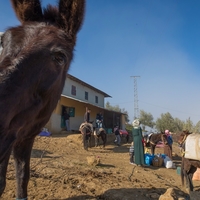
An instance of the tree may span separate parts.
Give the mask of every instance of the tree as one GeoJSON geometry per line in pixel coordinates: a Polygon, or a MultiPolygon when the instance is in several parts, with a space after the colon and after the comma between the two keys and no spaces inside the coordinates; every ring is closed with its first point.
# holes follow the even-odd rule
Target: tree
{"type": "Polygon", "coordinates": [[[190,119],[190,117],[189,117],[184,124],[183,127],[184,130],[187,130],[191,132],[194,130],[194,126],[192,121],[190,119]]]}
{"type": "Polygon", "coordinates": [[[200,121],[198,121],[196,125],[197,126],[195,126],[193,131],[196,133],[200,133],[200,121]]]}
{"type": "Polygon", "coordinates": [[[140,110],[140,121],[142,125],[142,129],[145,130],[145,126],[148,126],[152,128],[154,127],[155,123],[153,120],[154,119],[151,113],[148,113],[142,110],[140,110]]]}
{"type": "Polygon", "coordinates": [[[123,108],[122,109],[118,106],[120,105],[112,106],[111,106],[109,102],[106,102],[105,108],[109,110],[114,110],[112,111],[120,112],[125,114],[125,120],[127,123],[131,120],[129,120],[128,112],[123,108]]]}
{"type": "Polygon", "coordinates": [[[183,130],[184,121],[181,120],[177,118],[174,118],[174,129],[175,127],[174,132],[179,132],[183,130]]]}
{"type": "Polygon", "coordinates": [[[156,124],[156,129],[159,131],[163,131],[163,133],[166,129],[172,131],[170,132],[174,132],[176,129],[174,121],[174,119],[168,111],[167,113],[163,114],[161,114],[161,117],[157,119],[156,124]]]}

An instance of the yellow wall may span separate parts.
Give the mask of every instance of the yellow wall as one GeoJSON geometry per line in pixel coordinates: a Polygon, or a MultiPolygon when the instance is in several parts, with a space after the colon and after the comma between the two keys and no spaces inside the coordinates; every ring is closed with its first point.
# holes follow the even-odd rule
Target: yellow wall
{"type": "MultiPolygon", "coordinates": [[[[62,130],[61,125],[61,120],[62,106],[69,107],[74,107],[75,109],[75,117],[70,117],[70,129],[73,130],[78,130],[81,123],[83,123],[84,119],[84,115],[86,111],[86,107],[90,108],[91,112],[90,117],[90,121],[93,121],[93,125],[95,125],[96,114],[100,112],[104,115],[104,109],[99,108],[91,105],[89,105],[86,103],[80,102],[69,98],[63,97],[62,96],[60,100],[57,105],[57,106],[52,115],[50,120],[47,125],[48,130],[53,133],[58,133],[62,130]]],[[[123,115],[121,115],[121,121],[122,129],[125,129],[125,119],[123,115]]],[[[106,127],[109,128],[113,128],[111,127],[106,127]]]]}
{"type": "MultiPolygon", "coordinates": [[[[75,117],[82,117],[82,121],[83,120],[85,112],[86,112],[86,107],[90,108],[91,109],[90,120],[92,121],[96,119],[96,114],[101,111],[104,112],[101,109],[94,106],[90,105],[87,104],[82,102],[78,102],[74,100],[63,97],[61,97],[61,99],[60,104],[64,106],[71,107],[75,107],[75,117]]],[[[60,108],[60,113],[58,114],[61,114],[61,110],[60,108]]]]}

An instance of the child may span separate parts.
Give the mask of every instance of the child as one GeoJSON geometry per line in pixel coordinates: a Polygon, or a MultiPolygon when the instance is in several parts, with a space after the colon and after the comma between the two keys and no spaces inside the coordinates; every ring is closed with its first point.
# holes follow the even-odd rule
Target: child
{"type": "Polygon", "coordinates": [[[134,146],[132,141],[130,148],[129,149],[130,160],[130,164],[133,164],[134,166],[134,146]]]}

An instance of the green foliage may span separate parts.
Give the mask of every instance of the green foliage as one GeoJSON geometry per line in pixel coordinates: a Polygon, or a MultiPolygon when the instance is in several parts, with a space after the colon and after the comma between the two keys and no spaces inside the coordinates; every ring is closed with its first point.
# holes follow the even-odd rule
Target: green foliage
{"type": "MultiPolygon", "coordinates": [[[[162,113],[160,117],[154,123],[154,120],[153,115],[142,110],[140,110],[140,119],[142,126],[143,131],[145,131],[145,127],[147,126],[153,128],[155,127],[159,132],[164,131],[167,129],[172,132],[180,132],[184,130],[187,130],[191,132],[200,133],[200,120],[195,126],[189,117],[186,121],[181,120],[177,118],[173,118],[171,114],[169,112],[165,113],[162,113]]],[[[127,123],[131,121],[129,119],[128,113],[124,108],[122,109],[118,106],[120,105],[112,106],[111,106],[109,102],[106,102],[106,109],[112,110],[118,112],[125,113],[125,121],[126,119],[127,124],[126,127],[127,131],[131,132],[132,130],[132,125],[127,123]]]]}
{"type": "Polygon", "coordinates": [[[196,125],[197,126],[194,126],[193,132],[198,133],[200,133],[200,121],[198,121],[196,125]]]}
{"type": "Polygon", "coordinates": [[[189,130],[187,131],[193,132],[194,131],[194,127],[193,123],[190,119],[189,117],[184,124],[183,127],[184,130],[189,130]]]}
{"type": "Polygon", "coordinates": [[[174,118],[174,128],[175,126],[174,132],[179,132],[183,130],[184,130],[183,128],[184,124],[184,121],[181,120],[177,118],[174,118]]]}
{"type": "Polygon", "coordinates": [[[167,113],[163,114],[161,114],[161,117],[157,119],[156,124],[156,128],[159,132],[160,131],[164,132],[166,129],[172,131],[170,132],[174,132],[176,129],[174,121],[174,119],[168,111],[167,113]]]}
{"type": "Polygon", "coordinates": [[[140,121],[142,125],[142,129],[145,130],[145,126],[147,126],[153,128],[155,124],[156,123],[152,120],[154,119],[151,113],[148,113],[142,110],[140,110],[140,121]]]}
{"type": "Polygon", "coordinates": [[[126,127],[125,128],[128,132],[129,133],[131,134],[132,132],[133,126],[130,124],[126,124],[126,127]]]}

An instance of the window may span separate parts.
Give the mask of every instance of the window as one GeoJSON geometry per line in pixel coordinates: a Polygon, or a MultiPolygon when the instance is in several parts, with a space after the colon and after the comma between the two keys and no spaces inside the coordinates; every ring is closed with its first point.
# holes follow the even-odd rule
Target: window
{"type": "Polygon", "coordinates": [[[95,103],[99,104],[98,103],[98,96],[95,96],[95,103]]]}
{"type": "Polygon", "coordinates": [[[88,100],[88,92],[85,91],[85,100],[88,100]]]}
{"type": "Polygon", "coordinates": [[[72,85],[71,90],[71,94],[75,96],[76,96],[76,86],[72,85]]]}
{"type": "Polygon", "coordinates": [[[62,106],[62,111],[61,116],[63,117],[66,110],[67,112],[70,116],[71,117],[75,117],[75,107],[72,107],[62,106]]]}

